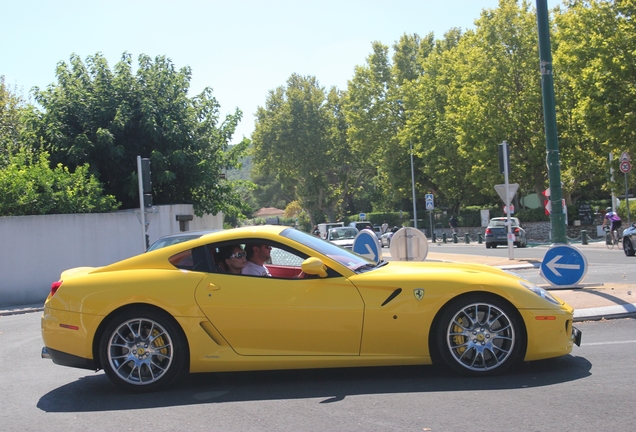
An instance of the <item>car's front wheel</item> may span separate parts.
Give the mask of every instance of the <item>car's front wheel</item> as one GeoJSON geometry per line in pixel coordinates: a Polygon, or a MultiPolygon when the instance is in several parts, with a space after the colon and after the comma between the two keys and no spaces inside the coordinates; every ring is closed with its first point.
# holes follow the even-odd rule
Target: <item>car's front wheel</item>
{"type": "Polygon", "coordinates": [[[99,354],[102,367],[109,378],[117,385],[125,389],[135,391],[151,391],[172,383],[185,368],[187,360],[187,346],[182,331],[171,317],[163,312],[149,308],[143,308],[124,310],[111,318],[103,333],[99,348],[99,354]]]}
{"type": "Polygon", "coordinates": [[[463,375],[484,376],[500,373],[521,359],[525,351],[526,337],[521,318],[516,310],[509,303],[495,296],[482,294],[471,294],[452,301],[444,310],[440,317],[436,331],[437,352],[446,365],[463,375]]]}
{"type": "Polygon", "coordinates": [[[624,252],[626,256],[634,256],[636,252],[634,248],[633,244],[630,238],[628,237],[623,237],[622,240],[624,252]]]}

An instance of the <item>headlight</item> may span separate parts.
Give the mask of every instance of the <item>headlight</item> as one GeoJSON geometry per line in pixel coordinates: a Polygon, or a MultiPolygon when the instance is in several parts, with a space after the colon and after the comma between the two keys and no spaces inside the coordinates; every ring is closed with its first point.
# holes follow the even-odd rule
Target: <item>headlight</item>
{"type": "Polygon", "coordinates": [[[519,283],[523,286],[551,303],[559,306],[562,304],[558,300],[545,290],[535,285],[525,281],[520,280],[519,283]]]}

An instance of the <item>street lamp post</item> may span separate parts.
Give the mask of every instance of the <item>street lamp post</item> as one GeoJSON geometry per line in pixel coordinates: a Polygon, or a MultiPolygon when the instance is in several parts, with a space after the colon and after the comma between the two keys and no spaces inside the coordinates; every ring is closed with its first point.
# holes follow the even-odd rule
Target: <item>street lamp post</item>
{"type": "Polygon", "coordinates": [[[416,230],[417,228],[417,221],[416,198],[415,180],[414,173],[414,168],[413,151],[411,138],[409,138],[410,156],[410,157],[412,184],[413,207],[414,227],[416,230]]]}
{"type": "MultiPolygon", "coordinates": [[[[414,170],[414,162],[413,153],[412,140],[409,136],[409,146],[410,156],[411,174],[412,186],[413,214],[414,228],[418,229],[417,228],[417,220],[416,197],[415,181],[414,170]]],[[[402,100],[396,100],[399,106],[402,113],[404,109],[402,100]]]]}

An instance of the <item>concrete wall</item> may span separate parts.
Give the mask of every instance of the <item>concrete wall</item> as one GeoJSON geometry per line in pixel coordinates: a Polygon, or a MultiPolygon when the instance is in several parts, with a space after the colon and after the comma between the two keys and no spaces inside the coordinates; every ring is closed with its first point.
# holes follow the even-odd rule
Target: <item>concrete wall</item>
{"type": "MultiPolygon", "coordinates": [[[[145,249],[139,209],[112,213],[0,217],[0,306],[20,305],[43,302],[50,291],[51,283],[59,279],[60,273],[66,269],[81,266],[103,266],[142,253],[145,249]]],[[[146,213],[147,231],[150,243],[162,236],[181,231],[176,215],[193,215],[192,205],[155,206],[152,212],[146,213]]],[[[186,223],[186,231],[223,228],[223,214],[194,217],[192,221],[186,223]]]]}

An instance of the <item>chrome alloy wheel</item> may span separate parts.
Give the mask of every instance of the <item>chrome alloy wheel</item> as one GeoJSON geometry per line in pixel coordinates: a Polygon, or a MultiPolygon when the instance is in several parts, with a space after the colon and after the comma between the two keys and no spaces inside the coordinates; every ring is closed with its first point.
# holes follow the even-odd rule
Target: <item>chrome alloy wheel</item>
{"type": "Polygon", "coordinates": [[[496,369],[505,363],[515,348],[516,338],[514,326],[511,320],[502,309],[494,305],[486,303],[471,303],[458,310],[449,322],[446,334],[446,344],[453,359],[468,371],[483,372],[496,369]]]}
{"type": "Polygon", "coordinates": [[[126,383],[136,385],[148,385],[161,379],[170,368],[174,354],[173,342],[168,332],[156,321],[145,318],[134,318],[121,323],[115,330],[108,339],[107,352],[108,362],[114,373],[126,383]]]}

